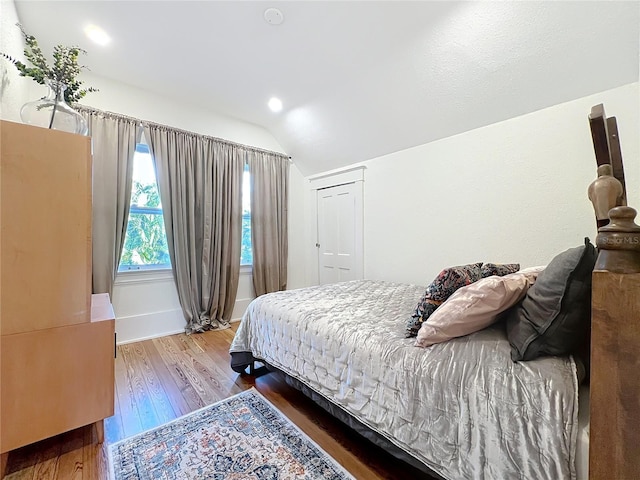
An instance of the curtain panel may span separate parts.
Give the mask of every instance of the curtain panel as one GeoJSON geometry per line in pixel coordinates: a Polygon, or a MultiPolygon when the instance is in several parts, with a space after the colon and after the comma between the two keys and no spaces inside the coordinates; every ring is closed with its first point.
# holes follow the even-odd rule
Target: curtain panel
{"type": "Polygon", "coordinates": [[[251,222],[253,265],[253,283],[256,296],[275,291],[285,290],[287,281],[288,241],[288,186],[290,162],[288,158],[281,155],[249,150],[247,157],[251,181],[251,222]]]}
{"type": "Polygon", "coordinates": [[[92,239],[92,273],[93,293],[108,293],[112,296],[113,286],[119,265],[126,232],[130,204],[134,154],[142,133],[139,120],[90,109],[75,105],[88,123],[88,134],[92,139],[93,160],[92,191],[93,200],[92,239]]]}
{"type": "Polygon", "coordinates": [[[238,145],[220,142],[215,139],[158,125],[145,125],[145,134],[155,165],[163,210],[169,250],[179,298],[187,324],[186,329],[187,333],[227,327],[234,307],[239,279],[241,238],[242,180],[244,165],[244,153],[238,145]]]}

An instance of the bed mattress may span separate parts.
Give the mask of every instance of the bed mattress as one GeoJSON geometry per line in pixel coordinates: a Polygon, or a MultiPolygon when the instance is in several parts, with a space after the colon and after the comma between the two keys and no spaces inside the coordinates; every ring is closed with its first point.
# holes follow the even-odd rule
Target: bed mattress
{"type": "Polygon", "coordinates": [[[581,385],[579,391],[579,410],[576,455],[576,468],[577,480],[588,480],[589,462],[589,439],[590,433],[589,410],[589,396],[590,394],[588,385],[581,385]]]}
{"type": "Polygon", "coordinates": [[[247,309],[231,346],[230,352],[249,352],[302,382],[443,477],[449,479],[576,479],[575,461],[578,406],[576,367],[571,357],[551,357],[516,363],[510,360],[510,347],[501,325],[424,349],[413,346],[416,340],[404,338],[405,323],[425,289],[421,286],[372,281],[356,281],[274,293],[256,298],[247,309]]]}

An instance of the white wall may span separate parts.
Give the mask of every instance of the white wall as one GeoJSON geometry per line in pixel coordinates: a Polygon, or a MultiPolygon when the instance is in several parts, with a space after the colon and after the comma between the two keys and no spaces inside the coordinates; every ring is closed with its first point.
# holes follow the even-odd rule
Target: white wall
{"type": "MultiPolygon", "coordinates": [[[[46,86],[37,84],[33,79],[19,76],[18,70],[6,59],[0,57],[0,119],[16,122],[21,122],[19,113],[22,106],[27,102],[40,98],[46,94],[48,90],[46,86]]],[[[15,5],[13,0],[0,0],[0,51],[20,61],[25,62],[23,51],[25,47],[24,39],[20,30],[16,25],[19,21],[15,5]]]]}
{"type": "Polygon", "coordinates": [[[287,289],[301,288],[310,284],[306,280],[307,275],[305,263],[306,232],[307,225],[305,224],[306,200],[306,191],[304,178],[294,163],[291,166],[289,180],[289,207],[288,214],[289,218],[288,227],[289,232],[288,253],[288,268],[287,289]]]}
{"type": "MultiPolygon", "coordinates": [[[[114,286],[113,301],[116,318],[117,340],[119,344],[167,335],[184,331],[185,322],[178,298],[175,283],[170,271],[159,272],[132,272],[125,275],[119,275],[114,286]]],[[[237,297],[232,316],[233,321],[240,319],[249,303],[255,296],[252,283],[251,270],[243,267],[241,271],[237,297]]]]}
{"type": "MultiPolygon", "coordinates": [[[[586,235],[595,241],[596,230],[593,211],[586,193],[588,186],[596,177],[596,165],[587,117],[593,104],[604,103],[607,114],[618,119],[626,177],[629,205],[640,209],[640,157],[639,84],[635,83],[451,137],[367,161],[365,173],[364,230],[365,278],[427,285],[445,266],[474,262],[519,262],[523,266],[546,264],[557,253],[580,244],[586,235]]],[[[305,249],[307,257],[307,283],[316,283],[316,253],[308,237],[305,249]]],[[[307,232],[316,220],[307,214],[307,232]]],[[[312,201],[307,185],[307,213],[312,201]]]]}
{"type": "MultiPolygon", "coordinates": [[[[0,119],[20,122],[19,111],[22,105],[32,99],[28,96],[27,87],[28,82],[33,83],[30,79],[21,78],[17,70],[11,63],[4,59],[0,59],[0,119]]],[[[23,54],[24,42],[21,33],[16,24],[19,21],[13,0],[0,0],[0,51],[24,62],[23,54]]]]}
{"type": "Polygon", "coordinates": [[[86,86],[98,88],[100,92],[87,94],[81,103],[103,110],[110,111],[194,132],[244,144],[279,152],[285,152],[272,135],[262,127],[204,109],[194,105],[188,105],[160,95],[102,77],[95,76],[89,72],[83,72],[81,77],[86,86]]]}

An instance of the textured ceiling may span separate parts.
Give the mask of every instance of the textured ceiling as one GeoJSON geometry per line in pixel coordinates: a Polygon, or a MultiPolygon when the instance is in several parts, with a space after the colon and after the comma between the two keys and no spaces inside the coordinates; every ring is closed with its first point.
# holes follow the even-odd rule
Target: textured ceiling
{"type": "Polygon", "coordinates": [[[56,44],[79,44],[91,51],[86,61],[93,73],[261,125],[271,132],[305,175],[320,172],[428,142],[638,80],[639,72],[640,10],[639,1],[529,2],[473,2],[333,1],[327,2],[205,1],[15,1],[20,20],[48,52],[56,44]],[[104,48],[89,44],[81,29],[88,23],[97,23],[111,35],[113,42],[104,48]],[[267,25],[262,16],[267,7],[278,7],[285,17],[280,26],[267,25]],[[272,95],[282,98],[284,110],[274,115],[265,105],[272,95]]]}

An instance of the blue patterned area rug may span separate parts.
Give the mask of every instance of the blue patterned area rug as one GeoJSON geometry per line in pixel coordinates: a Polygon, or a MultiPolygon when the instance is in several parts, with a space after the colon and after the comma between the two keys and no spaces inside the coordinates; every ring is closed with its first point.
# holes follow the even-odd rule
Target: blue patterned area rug
{"type": "Polygon", "coordinates": [[[183,480],[187,479],[238,480],[250,480],[329,479],[333,480],[354,479],[341,466],[292,423],[254,388],[181,417],[169,423],[111,445],[109,449],[111,479],[116,480],[183,480]]]}

